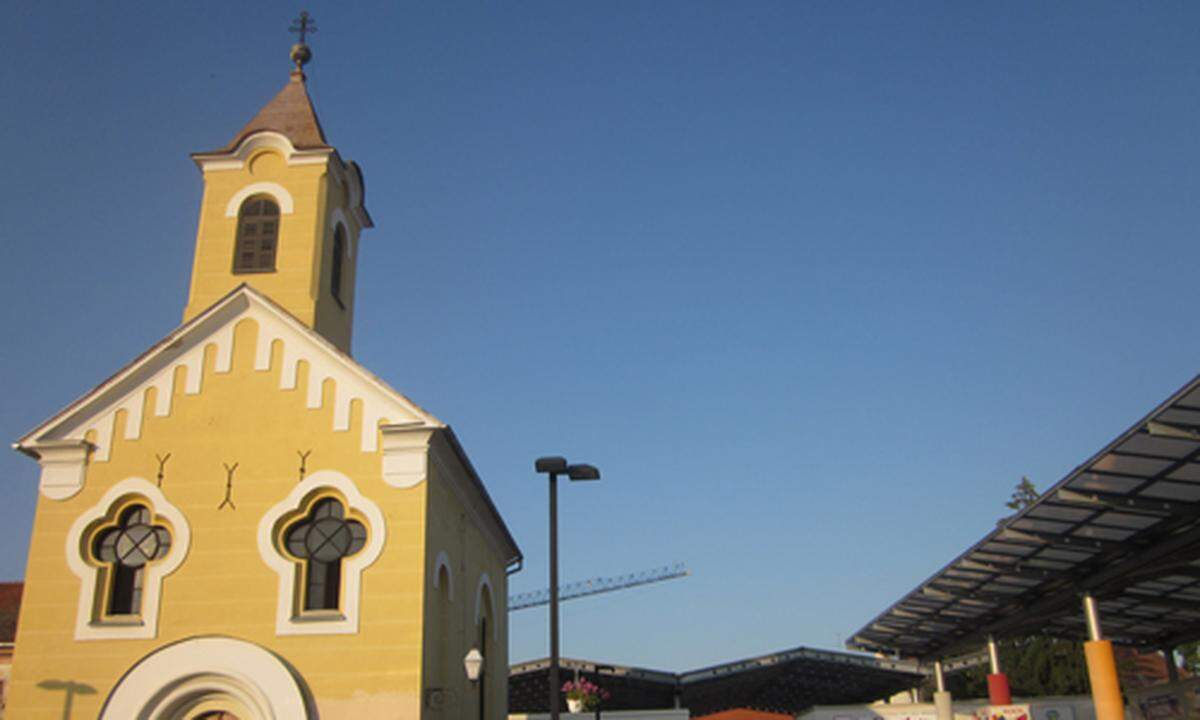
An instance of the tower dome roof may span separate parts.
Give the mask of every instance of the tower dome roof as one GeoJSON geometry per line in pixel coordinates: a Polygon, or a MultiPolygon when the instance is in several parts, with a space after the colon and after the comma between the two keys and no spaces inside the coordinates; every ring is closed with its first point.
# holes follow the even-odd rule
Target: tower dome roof
{"type": "Polygon", "coordinates": [[[232,152],[247,137],[259,131],[273,131],[285,135],[297,149],[316,149],[329,147],[307,90],[303,73],[297,70],[292,72],[288,84],[249,121],[233,138],[231,142],[217,152],[232,152]]]}

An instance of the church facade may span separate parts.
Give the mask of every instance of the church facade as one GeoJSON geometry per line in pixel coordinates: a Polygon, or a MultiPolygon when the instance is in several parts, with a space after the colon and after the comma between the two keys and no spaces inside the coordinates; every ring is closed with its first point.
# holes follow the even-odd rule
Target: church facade
{"type": "Polygon", "coordinates": [[[361,235],[373,225],[364,205],[363,173],[328,144],[305,87],[305,46],[287,85],[221,150],[193,155],[205,182],[184,323],[100,385],[20,439],[15,447],[40,463],[39,490],[8,698],[9,718],[99,717],[105,720],[257,720],[505,717],[507,687],[507,575],[521,560],[520,550],[451,429],[358,364],[349,356],[361,235]],[[463,658],[474,648],[484,657],[481,678],[468,680],[463,658]]]}

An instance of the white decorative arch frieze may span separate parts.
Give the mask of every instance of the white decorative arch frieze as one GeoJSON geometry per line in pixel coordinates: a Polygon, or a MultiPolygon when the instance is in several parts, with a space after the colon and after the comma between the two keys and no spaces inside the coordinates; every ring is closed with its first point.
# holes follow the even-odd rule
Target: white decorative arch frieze
{"type": "Polygon", "coordinates": [[[237,217],[242,204],[245,200],[254,195],[263,194],[270,195],[278,202],[281,215],[288,215],[294,213],[294,200],[289,191],[280,184],[272,182],[256,182],[245,186],[238,190],[228,201],[225,212],[226,217],[237,217]]]}
{"type": "Polygon", "coordinates": [[[452,603],[454,596],[454,577],[453,568],[448,554],[444,550],[439,552],[433,565],[433,571],[432,586],[435,590],[440,589],[440,584],[441,570],[445,567],[447,580],[447,596],[452,603]]]}
{"type": "Polygon", "coordinates": [[[216,700],[220,709],[233,712],[241,717],[306,720],[316,717],[301,682],[281,659],[266,649],[247,642],[225,637],[198,637],[175,643],[156,650],[139,661],[119,681],[108,697],[99,715],[99,720],[128,720],[132,718],[166,718],[189,717],[209,709],[206,703],[216,700]]]}
{"type": "Polygon", "coordinates": [[[167,500],[159,488],[145,479],[132,477],[117,483],[107,491],[98,503],[81,514],[68,530],[65,547],[67,566],[81,581],[77,608],[75,634],[75,640],[147,639],[156,637],[162,590],[163,579],[177,569],[187,555],[190,545],[190,528],[184,515],[167,500]],[[134,619],[124,618],[119,622],[106,622],[96,616],[96,608],[100,606],[96,593],[104,592],[100,581],[101,568],[87,559],[86,535],[100,522],[109,517],[118,504],[134,498],[145,503],[154,517],[168,523],[171,536],[171,548],[161,560],[146,564],[144,570],[140,611],[134,619]]]}
{"type": "Polygon", "coordinates": [[[378,451],[382,423],[385,442],[396,449],[385,451],[385,480],[396,487],[409,487],[425,480],[424,441],[389,441],[387,437],[417,433],[424,428],[427,435],[441,423],[327,344],[321,337],[267,301],[260,293],[247,285],[158,344],[155,351],[143,356],[69,409],[20,439],[20,450],[37,457],[42,466],[41,491],[47,499],[65,500],[84,489],[88,463],[109,461],[116,434],[127,440],[139,440],[147,418],[172,416],[180,384],[186,396],[201,394],[209,366],[218,375],[231,372],[236,326],[247,319],[257,323],[254,371],[277,373],[279,390],[302,388],[310,409],[320,409],[325,401],[324,381],[335,379],[331,428],[336,432],[350,431],[354,401],[361,403],[359,430],[361,452],[372,453],[378,451]],[[303,361],[309,368],[306,385],[299,382],[299,368],[303,361]],[[278,365],[274,364],[273,350],[282,345],[278,365]],[[215,349],[211,364],[207,362],[209,345],[215,349]],[[116,422],[119,412],[125,416],[122,425],[116,422]],[[153,401],[147,394],[154,388],[153,401]]]}
{"type": "Polygon", "coordinates": [[[359,626],[362,572],[378,558],[386,542],[386,525],[383,514],[376,504],[360,493],[351,479],[338,471],[322,470],[311,474],[293,488],[287,497],[268,510],[259,523],[257,537],[258,550],[262,559],[278,576],[276,635],[357,634],[359,626]],[[347,511],[360,517],[367,528],[367,539],[361,550],[342,561],[340,609],[338,613],[314,618],[300,615],[302,585],[299,581],[300,565],[285,554],[281,546],[281,526],[286,516],[294,515],[312,497],[331,490],[345,505],[347,511]]]}

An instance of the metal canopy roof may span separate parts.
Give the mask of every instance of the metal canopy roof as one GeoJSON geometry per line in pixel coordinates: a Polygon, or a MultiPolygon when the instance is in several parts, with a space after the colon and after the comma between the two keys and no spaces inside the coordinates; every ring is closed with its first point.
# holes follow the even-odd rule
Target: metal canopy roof
{"type": "MultiPolygon", "coordinates": [[[[676,676],[672,673],[625,666],[609,665],[583,660],[560,658],[560,681],[565,682],[574,678],[576,674],[595,683],[611,693],[611,698],[603,703],[604,710],[658,709],[674,707],[676,676]],[[597,666],[603,669],[597,672],[597,666]]],[[[529,713],[548,712],[549,659],[543,659],[510,666],[509,675],[509,713],[529,713]]]]}
{"type": "Polygon", "coordinates": [[[1200,637],[1200,379],[1199,375],[1161,405],[1045,492],[1034,504],[1000,523],[996,529],[860,630],[847,643],[848,647],[933,659],[981,645],[989,633],[999,638],[1039,633],[1068,638],[1087,637],[1079,597],[1089,591],[1098,599],[1105,636],[1119,642],[1159,649],[1200,637]]]}
{"type": "MultiPolygon", "coordinates": [[[[564,682],[577,673],[611,692],[613,697],[602,705],[605,710],[674,708],[675,698],[695,716],[740,708],[796,714],[818,704],[843,704],[875,701],[916,685],[925,677],[913,663],[840,652],[813,650],[803,647],[680,674],[621,666],[610,666],[583,660],[560,660],[560,672],[564,682]]],[[[548,660],[541,660],[512,666],[508,685],[510,712],[545,712],[547,708],[548,660]]]]}
{"type": "Polygon", "coordinates": [[[816,705],[836,705],[873,702],[917,685],[925,678],[915,664],[845,653],[796,648],[791,650],[686,673],[680,676],[683,705],[694,715],[704,715],[734,708],[743,708],[794,715],[816,705]]]}

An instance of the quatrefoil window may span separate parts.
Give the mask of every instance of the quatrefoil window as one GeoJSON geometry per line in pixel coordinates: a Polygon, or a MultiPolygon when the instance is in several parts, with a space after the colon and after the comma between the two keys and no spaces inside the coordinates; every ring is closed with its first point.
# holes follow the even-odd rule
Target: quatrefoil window
{"type": "Polygon", "coordinates": [[[366,545],[367,529],[362,523],[345,517],[345,508],[338,499],[325,497],[314,503],[308,514],[286,528],[283,534],[284,543],[288,553],[305,564],[301,586],[303,590],[302,609],[306,611],[338,610],[341,591],[342,560],[357,553],[366,545]]]}
{"type": "Polygon", "coordinates": [[[103,591],[103,613],[107,615],[140,615],[145,566],[168,555],[171,544],[171,534],[166,526],[153,524],[153,515],[145,505],[135,504],[121,510],[116,525],[98,531],[92,544],[93,560],[103,567],[100,580],[103,591]]]}

